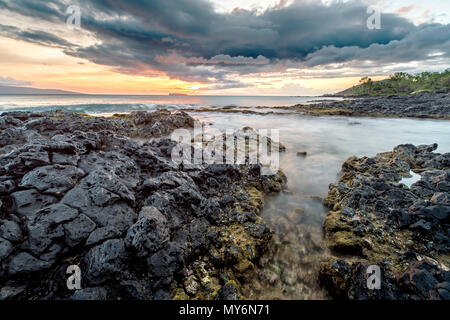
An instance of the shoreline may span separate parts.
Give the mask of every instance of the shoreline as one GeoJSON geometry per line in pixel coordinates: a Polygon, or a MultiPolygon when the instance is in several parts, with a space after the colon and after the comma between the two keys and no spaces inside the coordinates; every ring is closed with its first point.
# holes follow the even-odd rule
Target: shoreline
{"type": "MultiPolygon", "coordinates": [[[[40,170],[43,165],[57,167],[62,165],[63,167],[72,166],[80,160],[73,162],[73,148],[65,145],[57,147],[53,145],[45,147],[46,143],[53,143],[51,135],[55,133],[58,138],[55,142],[70,142],[63,139],[60,141],[60,135],[64,136],[75,130],[81,131],[75,141],[80,138],[85,139],[93,133],[104,135],[101,139],[103,146],[91,146],[88,153],[84,156],[83,152],[77,151],[78,157],[83,158],[90,154],[95,154],[95,157],[105,158],[104,153],[108,154],[115,153],[121,154],[121,157],[127,157],[133,159],[133,161],[141,161],[140,153],[137,151],[141,148],[150,148],[151,153],[157,153],[156,162],[158,166],[156,178],[152,174],[139,184],[145,189],[135,189],[130,193],[135,193],[135,201],[143,201],[142,192],[160,192],[164,193],[172,189],[178,185],[180,187],[180,179],[187,179],[187,183],[183,195],[192,193],[191,187],[187,185],[192,181],[184,177],[165,175],[168,172],[179,172],[167,164],[160,152],[168,147],[166,142],[161,143],[157,142],[149,144],[133,145],[132,141],[123,140],[116,134],[128,136],[132,140],[140,137],[149,138],[156,138],[170,133],[174,128],[183,127],[190,127],[193,120],[183,111],[179,111],[172,114],[170,111],[160,110],[152,113],[146,112],[136,112],[124,115],[118,114],[112,117],[108,118],[95,117],[90,115],[65,112],[54,112],[34,114],[32,113],[20,112],[0,115],[0,119],[5,121],[1,125],[5,128],[8,136],[12,139],[16,139],[21,146],[31,143],[31,146],[40,144],[39,139],[49,139],[40,148],[57,148],[55,149],[49,149],[52,155],[49,163],[41,163],[38,157],[43,156],[39,153],[34,154],[32,153],[41,151],[32,149],[20,149],[14,156],[19,157],[26,156],[27,161],[37,161],[37,167],[24,167],[17,173],[6,171],[6,177],[12,176],[13,180],[5,180],[4,170],[0,179],[3,184],[7,182],[13,186],[9,191],[1,191],[10,194],[25,191],[29,188],[37,187],[38,181],[32,182],[37,184],[23,185],[23,180],[25,176],[30,175],[33,171],[40,170]],[[13,129],[22,124],[25,130],[13,129]],[[37,130],[37,135],[30,135],[31,130],[37,130]],[[174,119],[170,119],[173,114],[177,114],[174,119]],[[164,176],[165,177],[159,180],[158,176],[164,176]],[[14,177],[18,174],[17,182],[14,177]],[[53,163],[56,159],[59,163],[53,163]],[[107,135],[107,131],[112,132],[107,135]],[[58,154],[56,158],[54,154],[58,154]]],[[[232,178],[226,181],[242,189],[242,193],[247,193],[247,198],[242,199],[233,193],[224,195],[222,188],[206,191],[196,183],[201,190],[197,190],[202,196],[208,198],[214,194],[235,197],[234,204],[241,208],[239,212],[243,213],[251,207],[257,217],[257,219],[246,217],[251,220],[236,220],[230,225],[225,225],[222,227],[216,225],[217,221],[208,219],[208,215],[197,217],[194,211],[194,220],[199,221],[194,229],[189,228],[184,231],[184,235],[177,233],[177,239],[184,239],[185,236],[189,237],[194,236],[199,241],[200,252],[204,252],[205,248],[212,248],[216,245],[215,242],[219,239],[221,249],[212,254],[201,254],[197,256],[198,252],[194,251],[194,257],[199,257],[201,258],[193,261],[201,261],[189,267],[185,270],[185,276],[180,279],[180,275],[175,276],[178,284],[165,293],[170,292],[173,298],[182,299],[203,298],[201,299],[224,298],[246,298],[242,294],[243,289],[245,293],[255,288],[249,288],[245,285],[252,282],[253,271],[258,271],[261,266],[258,263],[258,258],[263,256],[265,252],[270,251],[270,229],[264,220],[259,217],[264,204],[267,192],[275,194],[283,189],[283,175],[281,175],[273,181],[269,179],[265,182],[244,169],[238,169],[240,179],[232,178]],[[218,270],[210,266],[215,264],[228,266],[228,271],[226,276],[222,273],[215,271],[218,270]],[[239,239],[244,242],[238,243],[232,239],[230,243],[221,236],[216,238],[221,232],[228,236],[224,238],[239,239]],[[212,238],[205,238],[200,235],[207,233],[207,230],[213,230],[212,238]],[[248,256],[247,245],[250,245],[252,253],[248,256]],[[204,257],[208,257],[205,263],[204,257]],[[200,270],[199,273],[195,270],[200,270]]],[[[141,235],[137,238],[134,245],[132,241],[127,243],[126,237],[117,237],[117,234],[112,236],[107,236],[93,246],[89,245],[86,249],[90,249],[83,258],[83,255],[74,257],[75,261],[83,261],[88,265],[95,262],[96,254],[103,254],[106,249],[102,246],[105,244],[113,246],[121,257],[124,253],[122,246],[128,252],[127,248],[135,246],[135,252],[140,252],[145,258],[149,249],[142,249],[142,243],[140,239],[141,235]],[[118,240],[112,242],[108,240],[118,240]]],[[[96,295],[97,298],[107,297],[111,298],[126,297],[116,290],[117,283],[109,287],[110,280],[106,278],[100,281],[102,286],[95,286],[84,292],[78,297],[76,296],[71,298],[85,298],[92,294],[96,295]]],[[[31,250],[39,250],[28,256],[20,256],[20,259],[28,259],[35,258],[42,262],[39,270],[20,270],[16,273],[27,275],[39,272],[44,272],[48,269],[46,262],[52,263],[46,260],[51,252],[47,252],[51,247],[55,250],[52,246],[45,245],[45,249],[39,249],[39,245],[34,246],[38,246],[31,250]],[[37,257],[36,252],[41,253],[41,255],[37,257]]],[[[166,248],[164,255],[160,255],[151,262],[154,266],[159,266],[160,260],[175,255],[175,266],[181,263],[179,252],[179,245],[174,245],[166,248]]],[[[327,269],[322,269],[321,274],[323,285],[328,289],[328,293],[332,296],[336,296],[335,288],[329,285],[330,281],[334,281],[343,275],[338,274],[328,273],[327,269]],[[328,275],[331,280],[324,280],[328,275]]],[[[17,200],[9,201],[3,192],[0,201],[4,201],[1,206],[1,217],[4,221],[5,215],[17,209],[17,200]]],[[[15,265],[11,266],[12,260],[9,260],[17,252],[14,248],[18,240],[6,239],[7,242],[3,241],[2,246],[4,243],[13,245],[13,251],[6,254],[9,255],[6,273],[16,274],[15,265]]],[[[80,251],[79,243],[76,243],[79,239],[61,238],[61,236],[56,236],[54,241],[52,237],[50,244],[55,242],[60,246],[64,243],[63,247],[68,247],[71,251],[71,241],[75,241],[75,248],[80,251]]],[[[13,282],[8,282],[9,287],[14,288],[7,292],[8,298],[21,299],[26,299],[29,295],[24,295],[24,291],[17,292],[18,286],[13,282]]],[[[146,206],[140,205],[135,208],[133,204],[134,215],[133,222],[137,223],[142,219],[147,219],[146,206]]],[[[119,287],[123,286],[135,290],[143,290],[142,285],[137,279],[128,279],[126,284],[119,284],[119,287]]],[[[30,232],[33,229],[25,223],[15,219],[7,219],[9,225],[16,223],[22,231],[30,232]]],[[[206,168],[199,171],[188,169],[187,173],[193,179],[200,182],[205,180],[198,180],[206,168]]],[[[155,229],[156,234],[162,233],[164,235],[166,231],[159,230],[165,230],[168,219],[164,220],[160,215],[154,214],[162,219],[162,229],[155,229]]],[[[131,198],[128,194],[121,195],[119,191],[115,191],[112,193],[118,195],[121,201],[129,202],[131,198]]],[[[77,208],[89,219],[96,224],[100,224],[81,207],[77,208]]],[[[119,185],[124,183],[123,179],[126,181],[125,186],[130,183],[129,178],[121,175],[116,183],[119,185]]],[[[108,166],[115,166],[115,160],[112,158],[106,158],[102,160],[108,166]]],[[[81,189],[88,188],[81,182],[88,177],[82,176],[78,178],[81,189]]],[[[224,215],[230,219],[235,219],[235,212],[229,211],[224,215]]],[[[8,160],[4,167],[10,168],[20,165],[8,162],[15,157],[8,160]]],[[[163,294],[157,290],[150,293],[146,293],[146,297],[154,297],[154,294],[163,294]]],[[[92,174],[87,167],[76,165],[86,173],[92,174]]],[[[102,184],[102,180],[95,179],[95,183],[101,188],[106,188],[102,184]]],[[[319,243],[319,239],[309,239],[315,247],[319,243]]],[[[301,217],[300,211],[296,213],[299,216],[293,216],[294,222],[301,217]]],[[[39,225],[45,226],[45,219],[41,221],[38,217],[39,225]]],[[[286,273],[284,281],[290,282],[289,274],[286,273]]],[[[92,276],[90,280],[93,284],[99,280],[92,276]]],[[[41,216],[44,208],[41,208],[37,216],[41,216]]],[[[117,265],[112,268],[124,268],[123,265],[117,265]]],[[[130,229],[134,228],[138,231],[138,226],[131,225],[130,229]]],[[[68,298],[67,292],[60,297],[68,298]]],[[[217,174],[208,177],[208,179],[212,177],[218,178],[217,174]]],[[[220,171],[219,177],[224,173],[228,175],[226,172],[220,171]]],[[[0,161],[3,161],[4,156],[0,155],[0,161]]],[[[60,251],[53,253],[58,257],[60,251]]],[[[71,218],[67,224],[74,222],[71,218]]],[[[113,203],[118,200],[107,200],[113,203]]],[[[65,198],[67,194],[58,196],[65,198]]],[[[64,229],[70,228],[64,224],[64,229]]],[[[40,238],[37,243],[44,241],[40,238]]],[[[42,194],[48,196],[47,191],[42,194]]],[[[220,200],[218,207],[222,207],[220,200]]],[[[71,205],[67,201],[64,205],[71,205]]],[[[56,295],[62,294],[59,290],[56,295]]],[[[177,211],[176,207],[170,209],[177,211]]],[[[80,146],[84,145],[87,142],[83,142],[80,146]]],[[[182,208],[187,208],[184,203],[182,208]]],[[[164,215],[163,209],[159,210],[164,215]]],[[[170,270],[174,266],[168,266],[170,270]]],[[[104,166],[100,170],[105,170],[104,166]]],[[[82,193],[86,191],[78,190],[82,193]]],[[[54,196],[53,192],[49,195],[54,196]]],[[[152,206],[156,203],[151,202],[152,206]]],[[[193,244],[192,239],[189,243],[193,244]]],[[[87,148],[89,144],[83,147],[87,148]]],[[[106,187],[107,190],[112,187],[106,187]]],[[[15,195],[13,199],[17,199],[15,195]]],[[[54,169],[49,168],[50,171],[54,169]]],[[[27,250],[24,252],[31,252],[27,250]]]]}
{"type": "Polygon", "coordinates": [[[324,221],[324,232],[327,246],[332,253],[332,257],[322,263],[319,274],[320,281],[333,298],[364,300],[371,299],[396,300],[439,299],[446,300],[450,299],[450,271],[448,225],[450,214],[450,153],[442,154],[434,153],[438,144],[417,146],[405,144],[395,147],[392,152],[379,153],[374,157],[350,157],[342,166],[342,173],[338,180],[330,185],[330,192],[324,201],[330,209],[324,221]],[[374,265],[379,269],[378,290],[368,290],[366,283],[366,274],[374,265]],[[408,186],[403,183],[410,175],[419,174],[420,179],[408,186]]]}
{"type": "Polygon", "coordinates": [[[241,299],[240,283],[251,280],[257,259],[268,249],[273,233],[260,216],[267,195],[280,192],[287,180],[282,171],[270,176],[262,176],[260,165],[238,165],[218,164],[195,166],[171,162],[171,151],[178,143],[162,137],[179,128],[192,127],[194,119],[182,111],[173,113],[163,109],[152,113],[137,111],[124,118],[106,119],[65,112],[55,112],[36,114],[21,112],[0,116],[0,125],[2,129],[1,148],[8,148],[0,157],[0,267],[1,299],[27,300],[36,298],[47,299],[241,299]],[[69,265],[78,265],[83,272],[84,286],[74,294],[66,289],[66,277],[59,277],[69,265]],[[152,139],[143,144],[136,142],[135,138],[152,139]]]}
{"type": "Polygon", "coordinates": [[[421,94],[385,97],[353,97],[349,100],[338,101],[322,102],[289,106],[251,108],[245,107],[237,107],[231,106],[219,108],[186,108],[185,111],[200,112],[213,112],[232,113],[255,114],[296,114],[314,116],[336,116],[359,117],[388,118],[414,118],[431,119],[450,120],[450,94],[428,93],[421,94]],[[265,112],[258,112],[257,109],[275,109],[286,110],[286,112],[269,111],[265,112]]]}
{"type": "Polygon", "coordinates": [[[162,109],[167,109],[171,111],[200,112],[234,113],[266,115],[274,114],[279,115],[284,115],[330,116],[388,118],[408,118],[450,120],[450,93],[419,93],[421,94],[394,96],[368,97],[353,97],[342,100],[312,100],[305,104],[297,104],[282,106],[261,105],[255,106],[238,106],[234,105],[216,106],[212,105],[208,106],[201,105],[193,107],[188,104],[180,104],[181,108],[175,104],[168,104],[154,105],[154,108],[139,108],[139,104],[122,103],[118,105],[130,108],[126,110],[105,112],[109,104],[100,104],[102,111],[86,110],[91,108],[89,104],[79,104],[63,106],[53,109],[47,110],[43,107],[34,107],[26,108],[22,111],[14,109],[10,110],[5,110],[1,113],[22,112],[52,112],[60,109],[70,112],[84,113],[99,117],[110,117],[114,115],[128,114],[134,111],[154,111],[162,109]]]}

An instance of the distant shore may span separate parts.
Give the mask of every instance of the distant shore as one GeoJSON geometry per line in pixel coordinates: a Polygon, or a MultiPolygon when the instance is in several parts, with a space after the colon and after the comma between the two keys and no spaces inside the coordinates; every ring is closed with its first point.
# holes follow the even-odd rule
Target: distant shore
{"type": "Polygon", "coordinates": [[[316,116],[324,116],[328,115],[339,116],[366,117],[386,117],[399,118],[403,117],[416,118],[424,118],[450,120],[450,93],[418,93],[420,94],[382,97],[358,97],[345,100],[336,101],[322,101],[312,104],[300,104],[292,106],[269,108],[253,108],[230,106],[216,108],[212,107],[196,108],[190,108],[184,109],[185,111],[206,112],[240,113],[251,114],[302,114],[316,116]],[[270,111],[264,111],[264,109],[270,109],[270,111]]]}

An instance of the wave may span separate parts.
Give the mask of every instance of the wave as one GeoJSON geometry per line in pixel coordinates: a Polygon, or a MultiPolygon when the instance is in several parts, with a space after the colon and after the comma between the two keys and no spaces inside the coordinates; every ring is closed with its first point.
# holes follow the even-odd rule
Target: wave
{"type": "Polygon", "coordinates": [[[0,111],[8,112],[19,111],[41,112],[63,110],[72,112],[93,114],[110,113],[124,113],[134,111],[150,111],[158,109],[170,109],[177,110],[189,108],[200,108],[205,106],[193,104],[75,104],[73,105],[48,105],[29,107],[11,107],[11,104],[7,107],[0,105],[0,111]]]}

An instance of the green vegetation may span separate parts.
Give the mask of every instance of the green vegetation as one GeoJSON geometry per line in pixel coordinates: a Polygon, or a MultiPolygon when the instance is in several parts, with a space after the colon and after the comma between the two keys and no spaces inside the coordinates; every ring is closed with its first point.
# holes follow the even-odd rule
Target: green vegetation
{"type": "Polygon", "coordinates": [[[437,72],[425,72],[415,75],[411,75],[407,73],[399,72],[392,75],[387,79],[379,81],[372,81],[372,79],[368,77],[361,78],[360,82],[361,83],[340,93],[341,95],[356,96],[366,95],[375,96],[397,95],[412,94],[423,92],[427,92],[450,91],[450,68],[441,73],[437,72]]]}

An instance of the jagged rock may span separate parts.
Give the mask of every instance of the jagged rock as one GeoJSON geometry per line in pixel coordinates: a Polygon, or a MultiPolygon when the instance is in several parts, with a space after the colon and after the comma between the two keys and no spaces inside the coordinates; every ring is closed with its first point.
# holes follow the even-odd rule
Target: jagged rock
{"type": "Polygon", "coordinates": [[[73,187],[84,174],[84,171],[73,166],[53,165],[55,166],[46,166],[38,168],[25,175],[22,180],[19,186],[23,188],[34,188],[43,193],[57,194],[57,195],[67,191],[73,187]]]}
{"type": "Polygon", "coordinates": [[[8,266],[8,273],[11,275],[26,273],[30,273],[40,271],[49,268],[51,264],[45,261],[37,259],[29,254],[25,252],[21,252],[12,258],[8,266]]]}
{"type": "Polygon", "coordinates": [[[9,180],[5,181],[1,181],[0,184],[0,195],[4,195],[12,193],[15,189],[16,188],[15,184],[13,180],[9,180]]]}
{"type": "MultiPolygon", "coordinates": [[[[101,170],[94,170],[89,174],[83,182],[89,187],[100,186],[117,195],[121,197],[122,199],[131,203],[134,203],[135,199],[134,195],[128,187],[113,173],[101,170]]],[[[94,193],[93,195],[94,199],[93,200],[104,204],[103,200],[99,200],[94,197],[98,196],[102,197],[102,194],[98,195],[94,193]]]]}
{"type": "Polygon", "coordinates": [[[85,257],[84,262],[86,266],[85,271],[85,276],[89,284],[98,285],[103,283],[109,279],[114,279],[115,275],[126,270],[125,262],[127,257],[127,253],[125,249],[124,241],[121,239],[112,239],[106,241],[99,245],[89,250],[85,257]]]}
{"type": "Polygon", "coordinates": [[[60,243],[54,243],[48,247],[39,257],[40,260],[46,261],[52,264],[55,263],[60,256],[64,248],[62,244],[60,243]]]}
{"type": "Polygon", "coordinates": [[[120,236],[121,232],[114,227],[110,226],[99,228],[98,228],[91,233],[86,241],[87,246],[99,244],[104,241],[110,239],[116,238],[120,236]]]}
{"type": "Polygon", "coordinates": [[[78,290],[68,299],[72,300],[108,300],[108,292],[106,288],[102,287],[95,287],[93,288],[89,288],[78,290]]]}
{"type": "Polygon", "coordinates": [[[191,276],[184,282],[184,286],[186,293],[190,295],[190,296],[194,296],[198,291],[200,287],[199,283],[198,282],[195,277],[196,276],[191,276]]]}
{"type": "Polygon", "coordinates": [[[86,215],[94,221],[98,226],[103,227],[113,227],[122,232],[128,230],[133,224],[136,219],[136,214],[134,210],[129,206],[123,203],[118,203],[107,207],[102,208],[94,207],[81,211],[86,215]]]}
{"type": "Polygon", "coordinates": [[[16,211],[18,215],[32,219],[37,212],[45,207],[49,205],[57,202],[57,198],[53,196],[40,194],[40,193],[33,189],[21,191],[16,192],[11,195],[13,200],[16,207],[16,211]]]}
{"type": "Polygon", "coordinates": [[[210,225],[206,219],[202,218],[198,219],[195,219],[189,226],[189,237],[191,241],[191,244],[192,250],[195,250],[207,247],[208,241],[208,230],[210,226],[210,225]]]}
{"type": "Polygon", "coordinates": [[[87,239],[92,231],[96,228],[96,224],[90,218],[83,214],[81,214],[74,220],[70,222],[65,224],[64,227],[66,237],[65,239],[67,244],[71,247],[75,246],[79,244],[83,241],[87,239]]]}
{"type": "Polygon", "coordinates": [[[13,299],[20,294],[26,290],[26,286],[21,286],[15,287],[9,286],[5,286],[0,289],[0,301],[13,299]]]}
{"type": "Polygon", "coordinates": [[[163,281],[170,283],[172,276],[182,268],[183,260],[184,256],[184,252],[181,246],[176,243],[169,243],[167,247],[150,256],[147,260],[148,270],[149,277],[154,278],[164,278],[163,281]]]}
{"type": "Polygon", "coordinates": [[[20,242],[23,238],[22,232],[18,223],[15,222],[10,220],[0,220],[0,237],[10,241],[13,242],[20,242]]]}
{"type": "Polygon", "coordinates": [[[449,248],[448,227],[450,208],[445,190],[449,171],[449,163],[441,160],[449,156],[433,153],[437,145],[417,146],[409,145],[399,145],[391,152],[381,153],[372,158],[350,158],[344,163],[338,183],[331,184],[329,193],[324,202],[331,208],[324,222],[325,238],[328,246],[337,257],[330,258],[333,264],[323,264],[320,272],[322,283],[332,296],[354,299],[439,299],[446,295],[445,290],[437,287],[450,266],[445,263],[449,248]],[[363,288],[366,277],[364,268],[371,264],[377,265],[382,269],[383,287],[380,291],[372,292],[363,288]],[[409,175],[410,170],[420,172],[421,178],[409,188],[401,183],[402,178],[409,175]],[[431,265],[427,262],[418,262],[417,258],[423,256],[435,261],[443,261],[443,264],[431,265]],[[337,264],[349,266],[343,269],[332,266],[337,264]]]}
{"type": "Polygon", "coordinates": [[[263,238],[265,236],[270,233],[270,230],[266,224],[262,221],[259,222],[261,223],[248,223],[245,227],[245,228],[250,234],[251,235],[256,238],[259,239],[263,238]]]}
{"type": "Polygon", "coordinates": [[[222,287],[219,291],[217,297],[218,300],[239,300],[241,295],[240,294],[238,289],[234,281],[230,281],[222,287]]]}
{"type": "Polygon", "coordinates": [[[448,193],[447,193],[438,192],[434,194],[430,200],[430,202],[436,205],[441,205],[450,206],[450,194],[448,193]]]}
{"type": "Polygon", "coordinates": [[[63,223],[75,219],[78,215],[78,211],[62,204],[55,204],[43,209],[37,213],[33,219],[27,223],[27,228],[29,237],[28,242],[30,251],[35,254],[38,255],[42,253],[52,244],[55,239],[63,238],[65,234],[64,232],[63,223]]]}
{"type": "MultiPolygon", "coordinates": [[[[192,298],[216,299],[219,288],[218,271],[226,265],[231,279],[245,281],[253,270],[253,264],[268,248],[272,233],[258,216],[262,209],[265,194],[279,191],[286,180],[281,172],[270,176],[261,176],[261,165],[197,164],[183,163],[179,165],[172,161],[172,150],[179,142],[157,137],[169,135],[175,128],[193,126],[195,120],[185,113],[160,110],[152,113],[141,112],[104,118],[59,111],[39,113],[12,113],[0,115],[1,133],[19,132],[13,128],[23,128],[24,136],[9,135],[13,141],[0,150],[0,259],[0,287],[13,289],[2,292],[1,297],[8,299],[169,299],[184,288],[185,280],[189,277],[188,270],[195,270],[198,287],[194,284],[187,286],[192,298]],[[82,271],[82,285],[89,287],[76,293],[67,291],[65,284],[67,278],[66,269],[71,264],[79,265],[82,271]],[[144,143],[134,138],[153,138],[144,143]]],[[[237,297],[234,293],[224,292],[224,296],[237,297]]]]}
{"type": "Polygon", "coordinates": [[[133,280],[125,280],[120,283],[120,289],[125,299],[138,300],[148,300],[152,299],[152,296],[149,282],[144,280],[145,281],[133,280]]]}
{"type": "MultiPolygon", "coordinates": [[[[413,262],[404,273],[399,276],[400,285],[407,288],[415,294],[422,299],[436,299],[440,296],[435,290],[438,286],[439,282],[438,278],[447,282],[450,277],[444,275],[445,279],[442,279],[442,274],[438,267],[429,263],[430,262],[423,261],[421,262],[413,262]]],[[[445,286],[439,286],[441,288],[445,286]]]]}
{"type": "Polygon", "coordinates": [[[141,257],[147,256],[150,253],[155,252],[162,247],[163,244],[169,240],[169,230],[166,218],[154,207],[144,207],[141,211],[137,222],[129,229],[125,239],[126,245],[136,251],[137,255],[141,257]]]}
{"type": "MultiPolygon", "coordinates": [[[[381,114],[389,116],[432,118],[448,118],[450,114],[448,107],[449,103],[449,97],[448,92],[435,93],[429,92],[423,92],[423,93],[394,96],[358,97],[344,101],[334,102],[327,102],[315,104],[313,110],[309,112],[310,104],[300,110],[314,114],[329,114],[333,115],[340,114],[352,116],[378,116],[381,114]]],[[[420,150],[427,150],[425,147],[420,150]]]]}
{"type": "Polygon", "coordinates": [[[6,240],[7,239],[0,238],[0,261],[2,261],[6,259],[10,254],[13,250],[14,248],[10,241],[6,240]]]}

